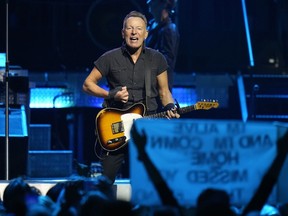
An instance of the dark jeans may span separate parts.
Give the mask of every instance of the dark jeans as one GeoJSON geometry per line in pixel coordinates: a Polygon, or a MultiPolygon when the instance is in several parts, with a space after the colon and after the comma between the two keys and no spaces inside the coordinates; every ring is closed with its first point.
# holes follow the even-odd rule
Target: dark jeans
{"type": "Polygon", "coordinates": [[[113,183],[114,183],[120,171],[124,172],[125,177],[128,177],[127,171],[128,167],[128,143],[126,146],[118,150],[111,152],[108,153],[104,158],[102,162],[103,171],[103,175],[107,176],[112,182],[113,183]],[[124,167],[126,170],[123,170],[124,167]]]}

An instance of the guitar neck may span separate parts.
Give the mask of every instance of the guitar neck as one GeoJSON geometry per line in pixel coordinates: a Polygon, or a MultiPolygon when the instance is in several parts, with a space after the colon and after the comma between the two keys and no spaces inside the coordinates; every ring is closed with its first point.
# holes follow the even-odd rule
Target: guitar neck
{"type": "MultiPolygon", "coordinates": [[[[178,108],[177,111],[179,114],[184,114],[190,112],[194,110],[196,110],[195,105],[190,105],[192,106],[182,107],[184,108],[178,108]]],[[[157,113],[145,116],[143,117],[146,118],[166,118],[166,111],[158,113],[157,113]]]]}
{"type": "Polygon", "coordinates": [[[196,110],[196,106],[194,105],[190,105],[192,106],[189,106],[177,109],[177,111],[179,114],[183,114],[196,110]]]}

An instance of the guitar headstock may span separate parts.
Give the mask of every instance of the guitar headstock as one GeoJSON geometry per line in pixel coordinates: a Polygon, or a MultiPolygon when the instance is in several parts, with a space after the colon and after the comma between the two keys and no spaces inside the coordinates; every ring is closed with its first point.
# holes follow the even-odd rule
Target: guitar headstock
{"type": "Polygon", "coordinates": [[[214,100],[203,100],[198,102],[194,105],[194,106],[197,111],[199,109],[206,110],[213,108],[218,108],[219,106],[219,105],[218,101],[214,100]]]}

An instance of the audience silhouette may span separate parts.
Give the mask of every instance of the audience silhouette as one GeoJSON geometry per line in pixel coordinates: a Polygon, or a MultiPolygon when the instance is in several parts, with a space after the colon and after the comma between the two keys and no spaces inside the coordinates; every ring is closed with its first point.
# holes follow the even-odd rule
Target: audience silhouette
{"type": "Polygon", "coordinates": [[[207,188],[201,192],[197,200],[196,216],[204,216],[215,215],[232,216],[236,214],[232,211],[230,202],[230,198],[227,192],[224,190],[213,188],[207,188]]]}

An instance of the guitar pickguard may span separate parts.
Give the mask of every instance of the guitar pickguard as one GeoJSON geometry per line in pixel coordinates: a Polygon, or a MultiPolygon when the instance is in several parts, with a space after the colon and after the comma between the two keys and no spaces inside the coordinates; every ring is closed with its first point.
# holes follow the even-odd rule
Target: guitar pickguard
{"type": "Polygon", "coordinates": [[[124,132],[126,139],[127,142],[130,138],[130,131],[134,120],[141,118],[143,117],[139,114],[133,113],[127,113],[122,115],[121,114],[121,118],[124,129],[124,132]]]}

